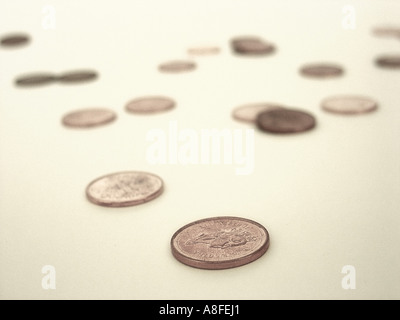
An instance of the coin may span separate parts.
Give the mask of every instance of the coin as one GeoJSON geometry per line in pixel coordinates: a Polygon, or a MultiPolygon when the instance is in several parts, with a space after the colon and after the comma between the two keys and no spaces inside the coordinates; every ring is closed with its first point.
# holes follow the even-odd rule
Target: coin
{"type": "Polygon", "coordinates": [[[334,77],[341,76],[344,72],[342,67],[338,65],[332,64],[321,63],[318,63],[314,64],[308,64],[301,67],[300,72],[303,76],[317,78],[330,78],[334,77]]]}
{"type": "Polygon", "coordinates": [[[270,242],[269,238],[269,234],[265,227],[258,223],[249,219],[227,216],[222,217],[216,217],[199,220],[185,225],[175,232],[171,239],[171,250],[174,257],[182,263],[196,268],[217,270],[238,267],[254,261],[259,258],[267,251],[270,242]]]}
{"type": "Polygon", "coordinates": [[[378,105],[376,101],[368,97],[349,95],[341,95],[339,96],[329,97],[325,99],[321,102],[321,106],[323,110],[334,113],[343,114],[358,114],[371,112],[377,109],[378,105]]]}
{"type": "Polygon", "coordinates": [[[15,47],[27,44],[30,40],[29,36],[25,34],[19,33],[15,33],[17,34],[13,34],[7,35],[1,38],[0,43],[2,46],[9,47],[15,47]]]}
{"type": "Polygon", "coordinates": [[[56,76],[52,74],[48,73],[32,73],[34,74],[24,75],[19,77],[15,80],[15,84],[18,86],[27,87],[34,86],[38,86],[48,84],[53,82],[56,80],[56,76]]]}
{"type": "Polygon", "coordinates": [[[280,109],[268,111],[261,112],[257,117],[256,122],[258,128],[264,132],[285,134],[288,133],[294,133],[303,132],[311,129],[315,127],[316,123],[314,116],[304,111],[292,109],[280,109]]]}
{"type": "Polygon", "coordinates": [[[233,118],[239,121],[247,122],[251,123],[255,123],[258,114],[264,111],[269,111],[279,109],[284,107],[282,106],[277,104],[265,103],[251,103],[253,104],[248,104],[240,106],[234,109],[232,113],[233,118]]]}
{"type": "Polygon", "coordinates": [[[98,77],[98,75],[96,71],[88,70],[77,70],[75,71],[71,71],[61,74],[63,75],[58,76],[57,80],[63,83],[74,83],[85,82],[89,81],[94,80],[98,77]]]}
{"type": "Polygon", "coordinates": [[[214,55],[219,53],[220,52],[220,48],[215,46],[204,46],[200,47],[192,47],[187,50],[188,54],[191,55],[201,56],[208,55],[214,55]]]}
{"type": "Polygon", "coordinates": [[[378,27],[375,27],[372,31],[374,35],[382,37],[400,37],[400,27],[392,26],[382,26],[378,27]]]}
{"type": "Polygon", "coordinates": [[[379,67],[390,68],[394,68],[392,69],[399,68],[400,68],[400,54],[395,55],[393,54],[391,55],[383,55],[379,57],[375,60],[375,62],[379,67]]]}
{"type": "Polygon", "coordinates": [[[175,101],[169,98],[160,96],[151,96],[147,97],[143,97],[132,100],[126,104],[126,110],[131,113],[140,113],[144,114],[161,112],[166,111],[172,109],[175,105],[175,101]]]}
{"type": "Polygon", "coordinates": [[[269,54],[275,51],[275,45],[266,42],[260,38],[251,36],[246,37],[242,37],[231,39],[231,45],[234,52],[238,54],[245,55],[264,55],[269,54]]]}
{"type": "Polygon", "coordinates": [[[98,126],[109,123],[115,120],[116,116],[115,112],[111,110],[103,108],[88,108],[74,111],[67,114],[62,118],[62,122],[65,126],[69,127],[80,128],[85,128],[98,126]]]}
{"type": "Polygon", "coordinates": [[[119,172],[106,175],[98,178],[89,184],[86,189],[86,195],[89,201],[95,204],[108,207],[123,207],[132,206],[144,203],[157,198],[163,191],[163,182],[161,178],[156,175],[145,172],[127,171],[129,172],[119,172]]]}
{"type": "Polygon", "coordinates": [[[158,68],[160,72],[169,73],[179,73],[191,71],[195,69],[196,68],[196,64],[194,62],[190,61],[178,60],[174,60],[176,61],[171,61],[160,64],[158,68]]]}

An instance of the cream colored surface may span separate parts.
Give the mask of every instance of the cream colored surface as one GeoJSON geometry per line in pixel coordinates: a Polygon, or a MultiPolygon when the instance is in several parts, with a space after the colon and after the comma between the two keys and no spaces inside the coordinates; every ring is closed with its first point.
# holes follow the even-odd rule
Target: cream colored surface
{"type": "Polygon", "coordinates": [[[15,31],[27,31],[33,38],[28,47],[13,50],[0,48],[0,299],[396,299],[400,298],[399,214],[400,174],[399,169],[400,71],[378,69],[372,62],[378,54],[400,52],[400,40],[374,37],[371,30],[374,26],[400,23],[400,5],[399,1],[182,1],[2,1],[0,5],[0,29],[2,35],[15,31]],[[236,176],[234,165],[151,165],[146,160],[146,133],[155,127],[167,130],[169,121],[177,121],[179,128],[214,128],[245,129],[250,127],[231,118],[232,109],[242,104],[263,101],[287,104],[314,113],[319,125],[311,132],[294,136],[272,136],[255,131],[255,169],[252,175],[236,176]],[[177,262],[170,253],[169,242],[174,231],[191,221],[219,215],[233,215],[254,220],[264,225],[270,233],[271,247],[261,259],[240,268],[216,271],[194,269],[177,262]],[[101,175],[124,170],[150,171],[162,177],[166,187],[163,195],[150,203],[128,208],[103,208],[87,202],[84,192],[88,183],[101,175]],[[26,72],[43,71],[61,72],[81,68],[93,68],[101,74],[97,82],[77,85],[53,85],[30,89],[16,88],[13,83],[15,77],[26,72]],[[372,96],[379,102],[379,110],[373,114],[351,117],[332,115],[322,111],[318,103],[327,96],[346,93],[372,96]],[[92,107],[109,107],[118,113],[117,121],[107,126],[86,131],[67,129],[60,124],[62,116],[73,109],[92,107]],[[232,55],[228,42],[233,36],[260,35],[277,46],[277,54],[264,58],[240,58],[232,55]],[[194,72],[176,75],[158,73],[157,66],[164,61],[187,58],[187,48],[204,44],[222,47],[219,55],[194,58],[199,67],[194,72]],[[176,109],[162,114],[143,116],[128,114],[123,107],[132,98],[153,94],[170,96],[177,101],[176,109]],[[325,81],[306,79],[297,74],[301,64],[320,61],[337,62],[347,69],[344,77],[325,81]],[[342,29],[342,7],[347,4],[353,5],[356,13],[356,30],[342,29]],[[356,272],[356,289],[346,291],[341,285],[344,265],[354,265],[356,272]],[[56,289],[43,290],[41,269],[50,264],[56,269],[56,289]],[[42,29],[43,7],[47,4],[56,8],[56,29],[42,29]]]}

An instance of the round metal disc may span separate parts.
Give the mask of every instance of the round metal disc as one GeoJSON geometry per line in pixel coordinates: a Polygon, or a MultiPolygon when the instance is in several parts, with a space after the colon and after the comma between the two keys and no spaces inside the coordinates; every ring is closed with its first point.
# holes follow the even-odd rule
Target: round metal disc
{"type": "Polygon", "coordinates": [[[74,83],[85,82],[95,80],[98,76],[97,72],[96,71],[88,70],[78,70],[74,71],[71,71],[64,73],[59,76],[58,76],[57,80],[63,83],[74,83]]]}
{"type": "Polygon", "coordinates": [[[67,114],[62,118],[62,122],[65,126],[69,127],[78,128],[85,128],[94,127],[106,124],[111,122],[116,119],[116,113],[111,110],[103,108],[88,108],[74,111],[67,114]]]}
{"type": "Polygon", "coordinates": [[[30,40],[29,36],[25,34],[15,33],[17,34],[11,34],[4,36],[0,39],[0,45],[6,47],[16,47],[24,45],[26,45],[30,40]]]}
{"type": "Polygon", "coordinates": [[[176,61],[171,61],[160,64],[158,68],[160,72],[167,73],[179,73],[191,71],[195,69],[196,68],[196,64],[194,62],[190,61],[178,60],[174,60],[176,61]]]}
{"type": "Polygon", "coordinates": [[[126,104],[126,110],[131,113],[148,114],[162,112],[169,110],[175,107],[175,101],[169,98],[160,96],[151,96],[147,97],[144,97],[132,100],[126,104]]]}
{"type": "Polygon", "coordinates": [[[51,83],[54,83],[56,80],[56,76],[52,74],[48,73],[35,73],[33,74],[25,75],[18,77],[15,81],[16,86],[26,87],[39,86],[51,83]]]}
{"type": "Polygon", "coordinates": [[[400,68],[400,54],[395,55],[393,54],[391,55],[385,55],[378,57],[375,61],[376,64],[380,67],[392,69],[395,69],[400,68]]]}
{"type": "Polygon", "coordinates": [[[269,111],[283,108],[283,106],[277,104],[265,103],[251,103],[253,104],[248,104],[240,106],[234,109],[232,113],[232,117],[237,120],[239,121],[251,123],[255,123],[257,118],[258,114],[265,111],[269,111]]]}
{"type": "Polygon", "coordinates": [[[378,106],[377,102],[372,99],[367,97],[347,95],[336,96],[327,98],[322,101],[321,104],[322,109],[328,112],[340,114],[357,114],[368,113],[376,110],[378,106]]]}
{"type": "Polygon", "coordinates": [[[330,78],[337,77],[343,75],[344,71],[342,67],[338,65],[332,64],[326,64],[320,63],[318,64],[310,64],[303,66],[300,70],[300,72],[303,76],[315,78],[330,78]]]}

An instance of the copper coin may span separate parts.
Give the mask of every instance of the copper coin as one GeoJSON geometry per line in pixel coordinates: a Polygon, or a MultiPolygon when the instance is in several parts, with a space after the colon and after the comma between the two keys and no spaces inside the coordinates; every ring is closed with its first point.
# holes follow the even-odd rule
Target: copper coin
{"type": "Polygon", "coordinates": [[[95,204],[108,207],[124,207],[138,205],[152,200],[158,197],[163,191],[163,182],[161,178],[151,173],[131,171],[129,172],[121,172],[109,174],[98,178],[89,184],[86,189],[86,195],[89,201],[95,204]]]}
{"type": "Polygon", "coordinates": [[[380,37],[400,37],[400,27],[392,26],[380,26],[382,27],[377,27],[372,30],[373,34],[380,37]]]}
{"type": "Polygon", "coordinates": [[[175,101],[169,98],[160,96],[151,96],[145,97],[135,99],[128,102],[126,106],[126,110],[131,113],[138,113],[145,114],[161,112],[166,111],[172,109],[175,105],[175,101]]]}
{"type": "Polygon", "coordinates": [[[31,74],[18,77],[15,81],[16,86],[28,87],[35,86],[39,86],[55,82],[56,78],[56,76],[52,74],[48,73],[33,73],[35,74],[31,74]]]}
{"type": "Polygon", "coordinates": [[[190,61],[178,60],[174,60],[176,61],[171,61],[160,64],[158,68],[160,72],[169,73],[179,73],[191,71],[195,69],[196,68],[196,64],[194,62],[190,61]]]}
{"type": "Polygon", "coordinates": [[[249,263],[259,258],[267,251],[270,242],[268,231],[260,224],[252,220],[236,217],[228,217],[217,217],[199,220],[186,225],[175,232],[171,239],[171,248],[173,256],[182,263],[196,268],[217,270],[238,267],[249,263]]]}
{"type": "Polygon", "coordinates": [[[19,34],[12,34],[5,36],[1,38],[0,43],[2,46],[9,47],[14,47],[21,46],[27,44],[30,40],[29,36],[25,34],[21,34],[17,33],[19,34]]]}
{"type": "Polygon", "coordinates": [[[341,66],[333,64],[328,64],[321,63],[317,64],[310,64],[303,66],[300,70],[300,72],[303,76],[317,78],[330,78],[340,76],[344,73],[343,69],[341,66]]]}
{"type": "Polygon", "coordinates": [[[260,38],[256,37],[241,37],[239,38],[235,38],[231,40],[231,45],[234,52],[238,54],[245,55],[264,55],[269,54],[275,51],[275,45],[266,42],[260,38]]]}
{"type": "Polygon", "coordinates": [[[315,127],[316,123],[314,116],[304,111],[292,109],[288,109],[280,109],[263,112],[258,115],[256,121],[257,127],[264,132],[284,134],[289,133],[294,133],[303,132],[311,129],[315,127]]]}
{"type": "Polygon", "coordinates": [[[255,123],[257,118],[258,114],[265,111],[269,111],[283,108],[283,106],[277,104],[265,103],[251,103],[253,104],[248,104],[240,106],[234,109],[232,113],[232,117],[237,120],[240,121],[251,123],[255,123]]]}
{"type": "Polygon", "coordinates": [[[349,95],[343,95],[337,96],[327,98],[322,101],[321,104],[322,109],[329,112],[341,114],[359,114],[371,112],[377,109],[378,105],[376,101],[368,97],[357,96],[349,95]]]}
{"type": "Polygon", "coordinates": [[[98,75],[96,71],[88,70],[77,70],[75,71],[71,71],[64,73],[57,78],[57,80],[63,83],[74,83],[85,82],[95,80],[98,76],[98,75]]]}
{"type": "Polygon", "coordinates": [[[394,69],[399,68],[400,68],[400,54],[396,54],[398,55],[385,55],[378,57],[375,61],[376,64],[381,67],[394,69]]]}
{"type": "Polygon", "coordinates": [[[201,56],[210,55],[214,55],[219,53],[220,52],[220,48],[215,46],[203,46],[199,47],[192,47],[187,50],[188,54],[191,55],[201,56]]]}
{"type": "Polygon", "coordinates": [[[62,118],[62,122],[65,126],[69,127],[78,128],[85,128],[98,126],[106,124],[111,122],[116,119],[116,115],[114,111],[108,109],[102,108],[88,108],[74,111],[67,114],[62,118]]]}

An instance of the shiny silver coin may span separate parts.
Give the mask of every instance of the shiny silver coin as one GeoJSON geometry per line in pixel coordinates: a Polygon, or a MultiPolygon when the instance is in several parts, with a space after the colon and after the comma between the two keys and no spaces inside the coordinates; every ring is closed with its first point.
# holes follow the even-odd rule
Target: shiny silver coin
{"type": "Polygon", "coordinates": [[[333,113],[342,114],[349,114],[347,115],[368,113],[374,111],[378,108],[378,103],[374,100],[368,97],[359,96],[351,95],[340,95],[338,96],[328,97],[321,102],[321,108],[325,111],[333,113]]]}

